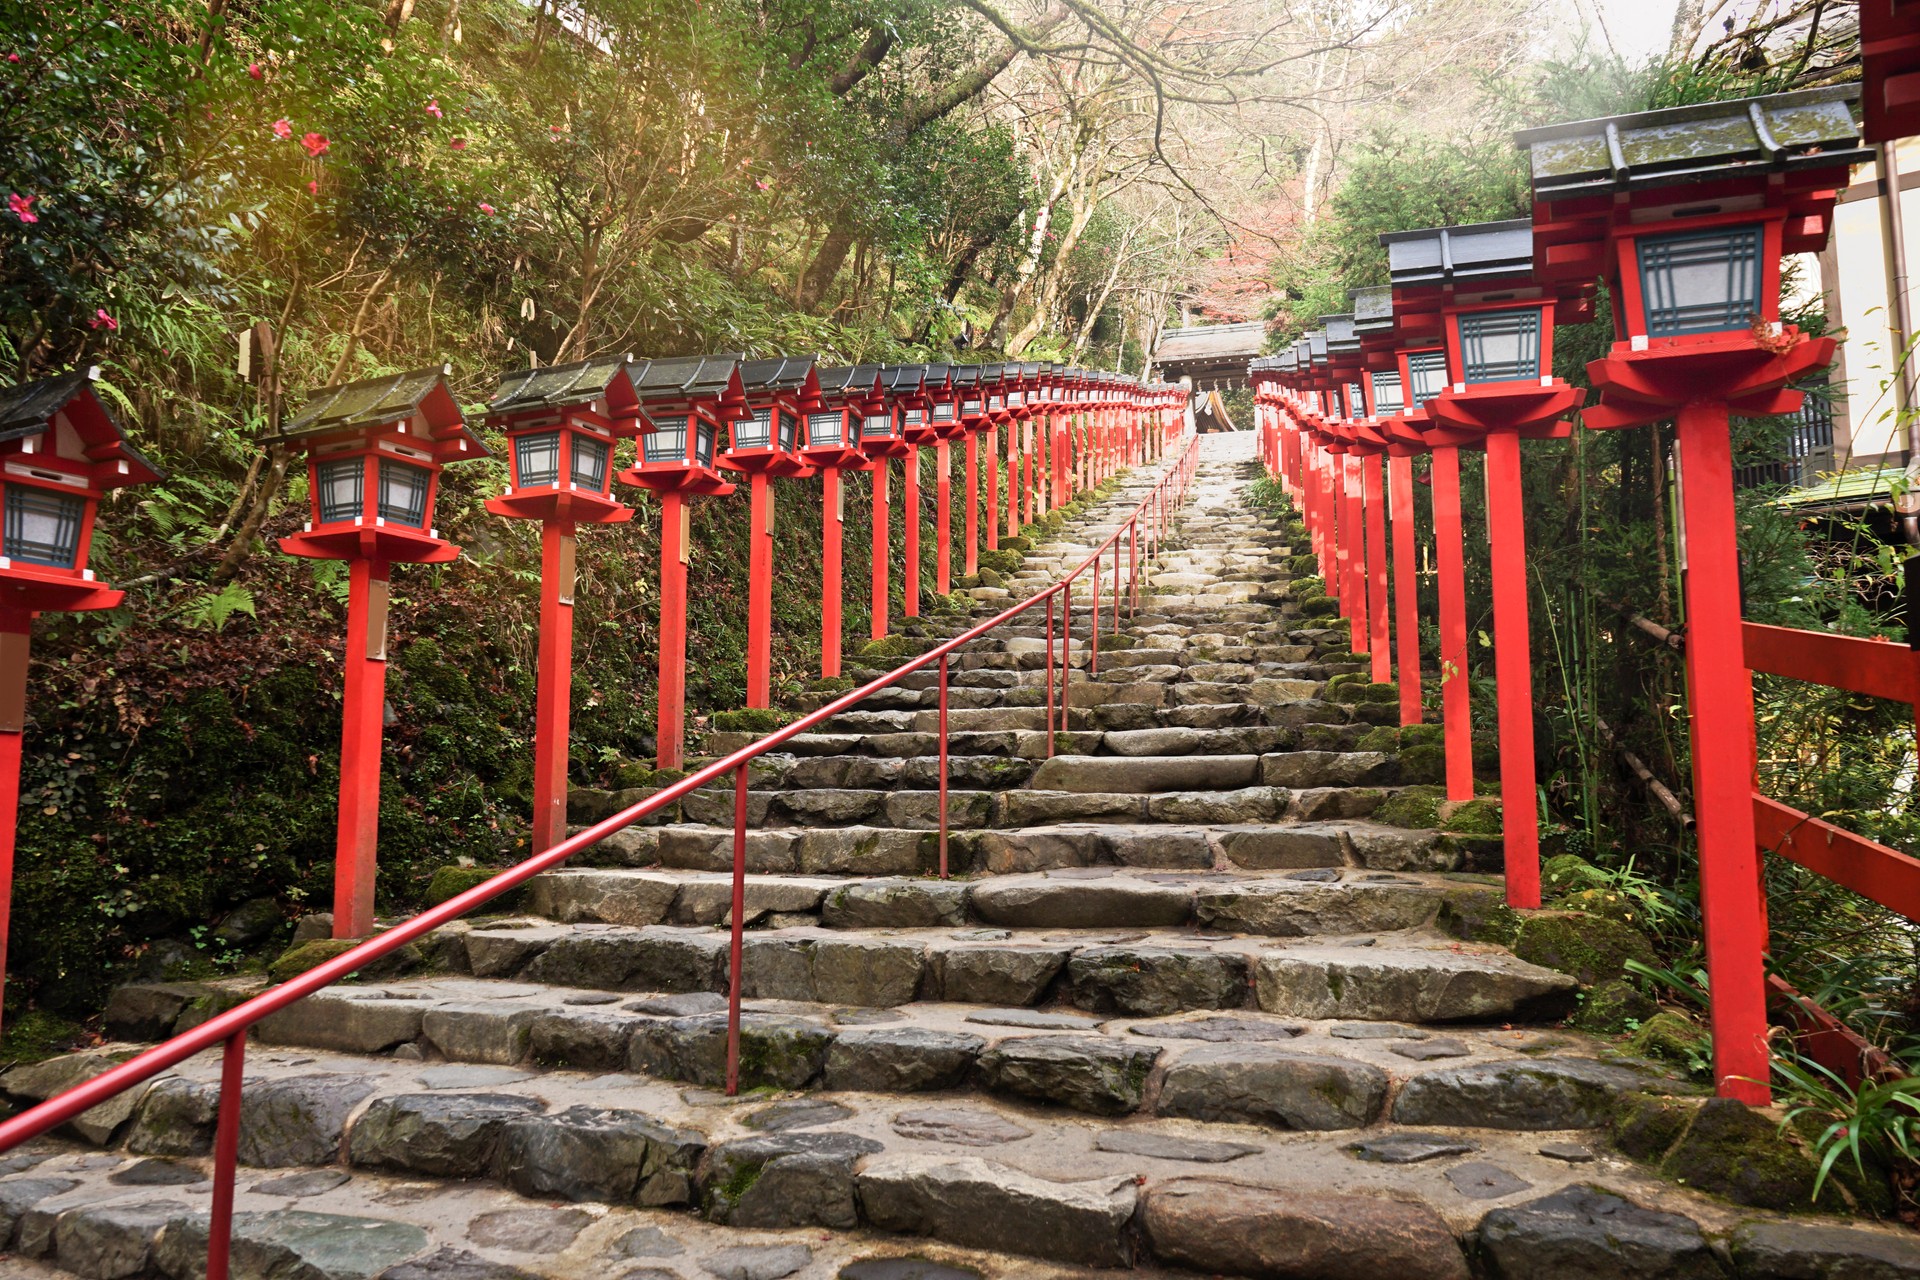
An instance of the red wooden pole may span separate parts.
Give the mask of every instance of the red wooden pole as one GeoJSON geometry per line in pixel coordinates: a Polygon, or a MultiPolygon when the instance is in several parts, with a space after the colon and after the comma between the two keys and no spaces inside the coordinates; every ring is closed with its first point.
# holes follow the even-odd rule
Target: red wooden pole
{"type": "Polygon", "coordinates": [[[1361,461],[1357,456],[1349,454],[1342,460],[1344,502],[1341,514],[1341,537],[1347,593],[1350,597],[1349,617],[1351,645],[1355,652],[1363,650],[1368,641],[1369,631],[1363,489],[1361,461]]]}
{"type": "Polygon", "coordinates": [[[1391,457],[1388,464],[1389,506],[1391,511],[1393,579],[1401,722],[1403,726],[1422,723],[1422,699],[1415,552],[1415,520],[1411,457],[1391,457]]]}
{"type": "Polygon", "coordinates": [[[575,585],[575,529],[569,520],[547,520],[542,524],[542,582],[539,667],[537,672],[534,801],[531,836],[532,852],[539,853],[566,838],[570,728],[571,667],[573,638],[573,604],[575,585]]]}
{"type": "Polygon", "coordinates": [[[969,577],[978,573],[979,532],[978,509],[978,445],[976,433],[969,432],[965,437],[965,474],[966,492],[964,516],[965,549],[964,572],[969,577]]]}
{"type": "Polygon", "coordinates": [[[999,544],[998,485],[997,427],[989,426],[985,432],[986,488],[986,499],[983,512],[985,520],[986,546],[991,550],[996,550],[999,544]]]}
{"type": "Polygon", "coordinates": [[[1340,575],[1339,552],[1338,507],[1334,485],[1336,457],[1321,448],[1316,448],[1317,489],[1321,514],[1322,536],[1322,573],[1327,593],[1338,602],[1342,597],[1344,585],[1340,575]]]}
{"type": "Polygon", "coordinates": [[[750,531],[748,572],[747,659],[746,701],[749,708],[770,707],[770,681],[773,571],[772,542],[774,497],[768,474],[755,472],[750,475],[750,531]]]}
{"type": "Polygon", "coordinates": [[[1436,564],[1438,581],[1443,728],[1446,754],[1446,793],[1449,801],[1462,802],[1473,799],[1474,789],[1467,656],[1464,577],[1464,554],[1460,494],[1458,448],[1451,446],[1434,447],[1431,478],[1436,564]]]}
{"type": "Polygon", "coordinates": [[[685,496],[669,490],[661,494],[662,518],[660,569],[659,660],[656,728],[657,764],[664,769],[678,769],[683,761],[687,566],[690,556],[689,534],[690,512],[685,496]]]}
{"type": "Polygon", "coordinates": [[[1031,419],[1026,419],[1020,426],[1023,449],[1023,483],[1021,487],[1021,514],[1024,522],[1030,523],[1033,519],[1036,493],[1036,440],[1034,427],[1031,419]]]}
{"type": "Polygon", "coordinates": [[[1368,616],[1370,624],[1368,646],[1371,657],[1371,679],[1378,684],[1392,680],[1389,628],[1387,552],[1385,530],[1385,507],[1383,485],[1383,458],[1375,454],[1360,459],[1363,476],[1367,551],[1365,563],[1367,573],[1368,616]]]}
{"type": "Polygon", "coordinates": [[[1764,967],[1768,936],[1753,817],[1753,703],[1751,673],[1741,656],[1744,651],[1728,415],[1724,402],[1695,402],[1680,408],[1676,421],[1682,476],[1682,498],[1686,543],[1687,668],[1703,918],[1713,998],[1710,1011],[1718,1092],[1757,1106],[1770,1102],[1764,967]]]}
{"type": "Polygon", "coordinates": [[[951,488],[950,469],[951,457],[948,443],[942,439],[935,446],[936,503],[935,549],[936,553],[936,593],[944,597],[951,592],[951,488]]]}
{"type": "Polygon", "coordinates": [[[1504,847],[1508,905],[1517,908],[1537,908],[1541,901],[1535,782],[1533,715],[1524,528],[1518,432],[1498,429],[1486,437],[1486,482],[1491,564],[1504,847]]]}
{"type": "Polygon", "coordinates": [[[0,995],[4,990],[17,832],[20,777],[29,665],[31,612],[22,609],[0,608],[0,995]]]}
{"type": "Polygon", "coordinates": [[[237,1174],[237,1151],[241,1124],[245,1052],[247,1032],[243,1027],[223,1043],[221,1079],[213,1148],[214,1174],[209,1208],[206,1280],[229,1280],[234,1193],[237,1174]]]}
{"type": "Polygon", "coordinates": [[[745,886],[747,814],[749,790],[749,766],[743,762],[735,771],[735,803],[733,829],[733,864],[730,911],[728,1025],[725,1068],[725,1091],[728,1096],[737,1096],[739,1085],[741,1005],[744,979],[743,970],[744,890],[745,886]]]}
{"type": "Polygon", "coordinates": [[[1020,483],[1020,444],[1018,424],[1009,422],[1006,437],[1007,441],[1006,460],[1006,504],[1005,515],[1007,536],[1016,537],[1020,535],[1021,525],[1019,509],[1020,483]]]}
{"type": "Polygon", "coordinates": [[[334,937],[343,939],[367,937],[373,932],[382,744],[389,565],[361,558],[350,561],[349,609],[343,668],[343,713],[334,902],[334,937]]]}
{"type": "Polygon", "coordinates": [[[903,617],[916,619],[920,614],[919,590],[920,580],[920,562],[919,551],[920,519],[919,446],[909,445],[904,459],[903,508],[903,617]]]}
{"type": "Polygon", "coordinates": [[[843,644],[842,623],[842,569],[844,522],[844,491],[840,469],[833,467],[822,468],[823,532],[822,590],[821,673],[823,678],[834,678],[840,674],[843,644]]]}
{"type": "Polygon", "coordinates": [[[871,574],[871,638],[877,640],[888,635],[890,606],[888,597],[889,543],[890,516],[888,492],[890,461],[883,456],[874,459],[872,474],[872,496],[873,500],[871,574]]]}

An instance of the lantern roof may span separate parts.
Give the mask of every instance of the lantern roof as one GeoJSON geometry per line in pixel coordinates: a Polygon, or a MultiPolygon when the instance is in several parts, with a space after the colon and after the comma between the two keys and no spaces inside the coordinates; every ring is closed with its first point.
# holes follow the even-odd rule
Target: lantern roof
{"type": "Polygon", "coordinates": [[[1873,150],[1862,146],[1849,104],[1859,99],[1858,85],[1828,87],[1729,101],[1699,104],[1547,126],[1517,132],[1514,139],[1529,150],[1534,196],[1544,199],[1761,175],[1773,170],[1840,169],[1872,159],[1873,150]]]}
{"type": "Polygon", "coordinates": [[[818,356],[808,355],[745,360],[740,370],[743,387],[748,391],[794,392],[804,389],[815,372],[818,356]]]}
{"type": "Polygon", "coordinates": [[[1325,329],[1329,355],[1335,357],[1358,354],[1360,349],[1360,341],[1355,331],[1355,318],[1352,313],[1321,316],[1325,329]]]}
{"type": "Polygon", "coordinates": [[[980,366],[960,364],[951,367],[951,385],[957,390],[971,389],[979,384],[980,378],[979,374],[980,366]]]}
{"type": "Polygon", "coordinates": [[[952,366],[944,361],[939,363],[929,363],[924,366],[923,390],[929,392],[945,392],[952,384],[952,366]]]}
{"type": "Polygon", "coordinates": [[[1531,219],[1515,219],[1478,224],[1387,233],[1378,237],[1388,250],[1392,289],[1441,287],[1529,276],[1533,266],[1533,225],[1531,219]]]}
{"type": "Polygon", "coordinates": [[[844,396],[850,394],[871,394],[877,379],[877,366],[835,366],[816,369],[816,376],[822,393],[826,395],[844,396]]]}
{"type": "Polygon", "coordinates": [[[1002,362],[977,365],[979,386],[990,388],[998,388],[1003,381],[1007,366],[1002,362]]]}
{"type": "Polygon", "coordinates": [[[0,390],[0,444],[46,434],[63,413],[82,441],[87,462],[107,464],[96,483],[101,489],[160,480],[165,474],[128,441],[124,427],[92,386],[101,376],[97,365],[0,390]]]}
{"type": "Polygon", "coordinates": [[[881,380],[888,394],[899,397],[917,396],[921,393],[927,366],[923,364],[885,365],[881,371],[881,380]]]}
{"type": "Polygon", "coordinates": [[[393,375],[385,375],[324,388],[312,394],[293,419],[282,427],[279,439],[290,440],[356,430],[369,431],[419,417],[425,420],[426,437],[436,442],[464,441],[466,457],[486,456],[487,451],[468,428],[447,382],[452,365],[444,364],[393,375]]]}
{"type": "Polygon", "coordinates": [[[1019,366],[1020,376],[1026,380],[1033,380],[1052,367],[1046,362],[1024,362],[1019,366]]]}
{"type": "Polygon", "coordinates": [[[1379,336],[1391,336],[1393,328],[1392,290],[1390,284],[1353,289],[1348,292],[1353,306],[1352,321],[1355,334],[1362,339],[1379,336]]]}
{"type": "Polygon", "coordinates": [[[1310,331],[1304,335],[1310,357],[1316,365],[1326,364],[1329,353],[1329,335],[1325,329],[1310,331]]]}
{"type": "Polygon", "coordinates": [[[596,358],[574,363],[513,371],[502,375],[495,397],[488,405],[488,421],[493,424],[510,415],[585,405],[601,399],[607,403],[606,417],[617,419],[637,417],[638,403],[630,374],[631,354],[596,358]]]}
{"type": "Polygon", "coordinates": [[[739,373],[745,357],[740,352],[639,361],[630,373],[643,403],[695,399],[740,400],[745,390],[739,373]]]}

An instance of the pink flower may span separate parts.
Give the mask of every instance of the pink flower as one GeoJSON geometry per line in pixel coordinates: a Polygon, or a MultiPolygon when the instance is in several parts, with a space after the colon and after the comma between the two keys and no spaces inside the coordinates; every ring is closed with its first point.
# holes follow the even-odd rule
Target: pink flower
{"type": "Polygon", "coordinates": [[[318,184],[317,180],[311,180],[308,185],[309,193],[317,196],[318,188],[318,184]]]}
{"type": "Polygon", "coordinates": [[[97,330],[102,328],[115,332],[119,326],[118,321],[102,308],[96,310],[96,315],[90,322],[90,327],[97,330]]]}
{"type": "Polygon", "coordinates": [[[292,136],[292,128],[288,120],[282,118],[275,121],[271,127],[276,137],[284,141],[292,136]]]}
{"type": "Polygon", "coordinates": [[[478,206],[479,210],[484,214],[491,215],[495,213],[494,207],[487,203],[481,202],[478,206]]]}
{"type": "Polygon", "coordinates": [[[443,117],[443,113],[437,102],[437,98],[430,100],[424,110],[437,119],[443,117]]]}
{"type": "Polygon", "coordinates": [[[329,150],[330,142],[321,134],[311,132],[304,135],[301,141],[310,157],[317,157],[324,154],[329,150]]]}
{"type": "Polygon", "coordinates": [[[455,137],[450,141],[450,145],[453,150],[460,151],[466,149],[468,142],[464,137],[455,137]]]}
{"type": "Polygon", "coordinates": [[[259,63],[255,62],[248,65],[248,75],[253,79],[257,81],[262,80],[264,75],[264,71],[259,63]]]}
{"type": "Polygon", "coordinates": [[[20,56],[17,52],[10,52],[7,56],[8,63],[18,63],[21,61],[20,56]]]}
{"type": "Polygon", "coordinates": [[[17,194],[10,194],[8,201],[8,209],[24,224],[30,224],[39,221],[38,215],[31,212],[31,207],[37,196],[24,196],[17,194]]]}
{"type": "Polygon", "coordinates": [[[764,191],[769,190],[772,184],[768,181],[756,180],[754,184],[757,190],[764,191]]]}

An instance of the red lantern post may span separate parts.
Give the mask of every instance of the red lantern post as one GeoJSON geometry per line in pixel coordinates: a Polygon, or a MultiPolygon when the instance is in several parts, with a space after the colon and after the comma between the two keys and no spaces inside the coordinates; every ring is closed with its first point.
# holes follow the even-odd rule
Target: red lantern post
{"type": "Polygon", "coordinates": [[[94,389],[100,370],[89,369],[0,390],[0,532],[0,806],[0,990],[4,987],[17,830],[20,777],[27,712],[31,621],[37,613],[93,611],[118,607],[125,594],[98,581],[87,566],[100,497],[116,488],[158,481],[163,474],[131,445],[121,424],[94,389]]]}
{"type": "Polygon", "coordinates": [[[733,353],[639,362],[630,372],[642,410],[655,426],[641,437],[637,465],[617,474],[620,482],[659,493],[662,511],[656,754],[660,768],[680,768],[684,759],[684,723],[687,569],[691,559],[690,500],[696,497],[729,495],[735,488],[718,470],[716,453],[720,432],[748,412],[740,371],[742,356],[733,353]]]}
{"type": "Polygon", "coordinates": [[[859,371],[870,372],[877,382],[874,398],[865,405],[861,421],[860,447],[871,467],[873,509],[871,563],[871,638],[878,641],[890,631],[889,567],[890,551],[889,459],[908,456],[909,447],[904,438],[901,425],[902,411],[888,391],[883,370],[877,366],[861,366],[859,371]]]}
{"type": "Polygon", "coordinates": [[[886,366],[882,372],[883,386],[905,445],[903,457],[903,617],[916,619],[920,614],[920,535],[921,517],[919,447],[934,444],[937,438],[929,418],[929,407],[923,389],[927,365],[886,366]]]}
{"type": "Polygon", "coordinates": [[[443,366],[327,388],[315,394],[280,434],[281,441],[307,452],[312,516],[302,532],[280,540],[281,550],[298,557],[350,562],[346,652],[343,656],[343,713],[333,926],[335,938],[361,938],[373,932],[390,567],[396,563],[446,563],[458,557],[459,548],[441,539],[431,523],[440,472],[444,463],[486,456],[486,450],[467,428],[445,379],[451,367],[443,366]]]}
{"type": "Polygon", "coordinates": [[[749,540],[746,703],[751,709],[771,706],[772,597],[775,503],[770,481],[772,476],[805,477],[814,473],[802,454],[808,415],[824,409],[813,356],[747,360],[739,369],[748,412],[732,421],[730,443],[721,456],[720,467],[745,473],[750,477],[750,536],[749,540]]]}
{"type": "Polygon", "coordinates": [[[1561,417],[1580,405],[1584,392],[1551,376],[1553,326],[1591,318],[1591,286],[1549,291],[1532,277],[1532,229],[1525,220],[1386,234],[1394,311],[1413,329],[1443,328],[1450,385],[1425,406],[1436,424],[1426,435],[1432,444],[1481,445],[1487,450],[1486,470],[1507,899],[1514,908],[1540,906],[1531,670],[1519,440],[1563,436],[1571,429],[1561,417]]]}
{"type": "Polygon", "coordinates": [[[1676,419],[1686,554],[1687,660],[1691,740],[1716,1077],[1720,1093],[1761,1105],[1769,1099],[1764,972],[1767,930],[1753,815],[1753,701],[1742,628],[1729,418],[1792,412],[1803,398],[1791,385],[1831,362],[1834,340],[1808,337],[1779,320],[1780,265],[1783,254],[1819,251],[1827,241],[1836,194],[1848,183],[1849,166],[1873,158],[1861,142],[1848,103],[1857,90],[1846,86],[1558,125],[1517,135],[1532,157],[1536,270],[1545,280],[1585,282],[1603,275],[1613,297],[1617,341],[1588,371],[1602,401],[1583,415],[1588,428],[1612,429],[1676,419]]]}
{"type": "Polygon", "coordinates": [[[821,673],[824,679],[840,675],[844,639],[842,618],[845,499],[842,472],[866,470],[870,463],[860,448],[860,432],[867,405],[881,401],[877,369],[842,366],[816,371],[822,399],[822,407],[808,415],[802,458],[821,475],[823,514],[821,673]]]}
{"type": "Polygon", "coordinates": [[[507,434],[511,483],[504,493],[487,501],[487,510],[505,518],[539,520],[543,528],[539,660],[536,691],[534,793],[531,833],[532,853],[546,850],[566,837],[576,526],[621,523],[631,520],[633,511],[609,496],[614,448],[619,440],[637,434],[644,424],[629,372],[631,357],[614,357],[505,374],[488,412],[487,425],[507,434]]]}

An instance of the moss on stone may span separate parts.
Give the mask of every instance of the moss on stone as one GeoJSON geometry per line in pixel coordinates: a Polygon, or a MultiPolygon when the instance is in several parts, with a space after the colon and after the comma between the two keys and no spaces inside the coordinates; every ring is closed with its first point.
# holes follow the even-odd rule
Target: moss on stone
{"type": "Polygon", "coordinates": [[[1616,1147],[1629,1157],[1656,1164],[1673,1148],[1690,1123],[1696,1104],[1675,1098],[1640,1092],[1623,1094],[1617,1104],[1610,1126],[1610,1132],[1616,1147]]]}
{"type": "Polygon", "coordinates": [[[1372,728],[1355,743],[1355,750],[1365,752],[1393,753],[1399,749],[1401,738],[1400,731],[1396,728],[1388,726],[1372,728]]]}
{"type": "Polygon", "coordinates": [[[1504,829],[1499,801],[1491,799],[1476,799],[1449,806],[1441,815],[1440,827],[1449,833],[1473,836],[1500,836],[1504,829]]]}
{"type": "MultiPolygon", "coordinates": [[[[1364,703],[1391,703],[1397,701],[1398,689],[1396,684],[1390,682],[1374,683],[1364,670],[1334,676],[1328,682],[1326,700],[1337,703],[1355,704],[1364,703]]],[[[1356,664],[1368,660],[1368,655],[1355,653],[1350,660],[1356,664]]]]}
{"type": "Polygon", "coordinates": [[[1653,1000],[1624,978],[1614,978],[1599,982],[1583,995],[1581,1006],[1574,1020],[1576,1026],[1588,1031],[1603,1034],[1616,1034],[1630,1030],[1654,1015],[1658,1008],[1653,1000]]]}
{"type": "MultiPolygon", "coordinates": [[[[429,906],[437,905],[471,889],[500,873],[501,868],[457,865],[447,865],[434,870],[425,894],[425,903],[429,906]]],[[[524,890],[516,889],[494,899],[479,910],[486,912],[497,912],[518,910],[524,895],[524,890]]]]}
{"type": "Polygon", "coordinates": [[[1413,829],[1430,829],[1438,826],[1437,810],[1444,798],[1444,790],[1436,786],[1409,786],[1401,789],[1387,798],[1370,816],[1373,821],[1392,826],[1413,829]]]}
{"type": "Polygon", "coordinates": [[[1289,574],[1296,576],[1296,586],[1299,581],[1304,581],[1315,574],[1319,566],[1317,557],[1310,554],[1304,554],[1291,557],[1288,563],[1289,574]]]}
{"type": "Polygon", "coordinates": [[[983,582],[985,570],[991,570],[998,574],[1010,574],[1018,570],[1023,561],[1023,556],[1016,552],[1005,549],[1004,545],[999,549],[982,549],[978,554],[978,562],[982,570],[983,582]]]}
{"type": "Polygon", "coordinates": [[[1628,959],[1651,965],[1658,960],[1650,941],[1631,927],[1604,917],[1569,911],[1527,912],[1511,947],[1516,955],[1528,962],[1571,975],[1585,986],[1624,976],[1628,959]]]}
{"type": "Polygon", "coordinates": [[[1116,651],[1122,651],[1134,649],[1140,643],[1137,636],[1122,633],[1108,636],[1103,636],[1100,641],[1102,649],[1110,649],[1116,651]]]}
{"type": "Polygon", "coordinates": [[[1003,536],[999,541],[999,550],[1024,554],[1032,549],[1033,545],[1032,541],[1024,536],[1016,535],[1009,537],[1003,536]]]}
{"type": "Polygon", "coordinates": [[[1318,576],[1310,576],[1297,579],[1290,584],[1290,594],[1295,598],[1303,601],[1309,598],[1326,596],[1324,580],[1318,576]]]}
{"type": "Polygon", "coordinates": [[[1005,580],[1001,573],[990,567],[983,565],[976,576],[979,585],[991,588],[998,588],[1004,585],[1005,580]]]}
{"type": "Polygon", "coordinates": [[[1402,782],[1436,784],[1444,781],[1445,775],[1446,754],[1443,745],[1414,745],[1402,748],[1397,752],[1402,782]]]}
{"type": "Polygon", "coordinates": [[[1549,899],[1558,898],[1576,890],[1603,886],[1607,883],[1605,875],[1590,863],[1577,855],[1564,853],[1552,856],[1543,863],[1541,876],[1543,891],[1549,899]]]}
{"type": "Polygon", "coordinates": [[[1443,892],[1436,923],[1445,932],[1462,940],[1509,945],[1521,925],[1521,916],[1506,904],[1503,890],[1495,886],[1462,885],[1449,888],[1443,892]]]}
{"type": "Polygon", "coordinates": [[[899,658],[913,655],[921,651],[908,637],[900,635],[890,635],[864,643],[855,652],[856,656],[863,658],[899,658]]]}
{"type": "MultiPolygon", "coordinates": [[[[269,966],[268,975],[276,983],[287,981],[343,954],[366,939],[328,939],[310,941],[291,947],[269,966]]],[[[425,955],[412,942],[408,944],[355,972],[350,976],[378,979],[389,978],[422,967],[425,955]]]]}
{"type": "Polygon", "coordinates": [[[1338,607],[1337,602],[1325,596],[1317,596],[1300,601],[1300,610],[1302,615],[1306,617],[1317,617],[1334,614],[1338,607]]]}
{"type": "Polygon", "coordinates": [[[1645,1021],[1628,1042],[1629,1051],[1639,1056],[1689,1067],[1703,1059],[1710,1053],[1710,1036],[1706,1030],[1678,1011],[1665,1009],[1645,1021]]]}
{"type": "Polygon", "coordinates": [[[642,762],[623,761],[612,769],[609,781],[611,790],[623,790],[653,786],[654,767],[642,762]]]}
{"type": "MultiPolygon", "coordinates": [[[[1662,1173],[1692,1188],[1725,1197],[1745,1205],[1776,1210],[1803,1209],[1812,1204],[1817,1168],[1810,1156],[1771,1119],[1732,1098],[1710,1098],[1698,1108],[1693,1121],[1661,1166],[1662,1173]]],[[[1833,1208],[1843,1207],[1837,1186],[1831,1184],[1822,1191],[1821,1206],[1833,1208]]]]}
{"type": "MultiPolygon", "coordinates": [[[[794,717],[793,713],[777,708],[744,708],[715,713],[711,719],[711,728],[724,732],[741,732],[768,733],[789,723],[794,717]]],[[[861,651],[862,656],[869,656],[871,644],[861,651]]]]}
{"type": "Polygon", "coordinates": [[[1401,727],[1399,731],[1400,744],[1404,746],[1444,744],[1444,731],[1441,725],[1423,723],[1401,727]]]}
{"type": "Polygon", "coordinates": [[[810,682],[807,687],[809,691],[820,693],[841,693],[848,692],[857,687],[854,680],[849,676],[821,677],[810,682]]]}

